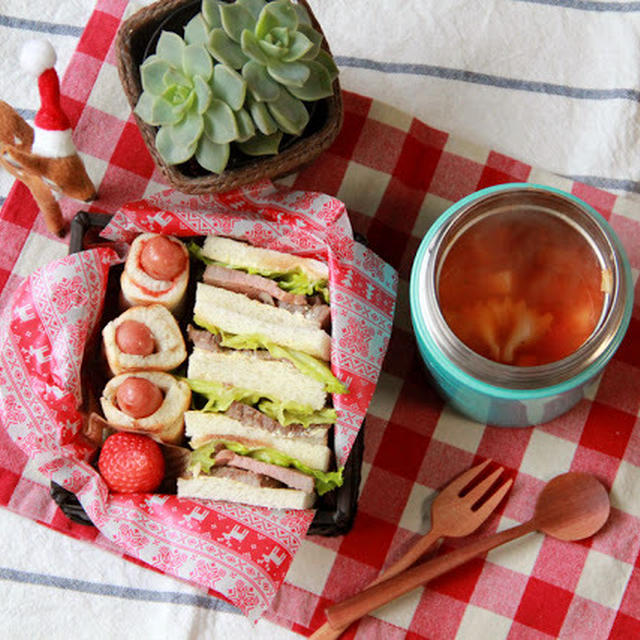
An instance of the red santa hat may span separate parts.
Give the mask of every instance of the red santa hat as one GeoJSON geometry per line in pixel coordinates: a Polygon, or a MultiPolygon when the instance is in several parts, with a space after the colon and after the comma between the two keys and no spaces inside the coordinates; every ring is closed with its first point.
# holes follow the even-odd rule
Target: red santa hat
{"type": "Polygon", "coordinates": [[[65,157],[75,154],[76,150],[72,140],[70,123],[60,104],[60,93],[59,80],[54,67],[56,60],[56,54],[50,43],[45,40],[31,40],[24,45],[20,55],[20,62],[23,69],[38,79],[38,83],[41,105],[34,119],[34,139],[32,153],[47,157],[65,157]]]}

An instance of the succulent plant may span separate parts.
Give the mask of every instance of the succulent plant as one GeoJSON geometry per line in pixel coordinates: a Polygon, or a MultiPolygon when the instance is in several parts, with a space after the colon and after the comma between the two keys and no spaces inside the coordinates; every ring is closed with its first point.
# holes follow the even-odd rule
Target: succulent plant
{"type": "Polygon", "coordinates": [[[163,32],[158,42],[155,54],[146,59],[140,68],[143,91],[134,111],[145,122],[159,127],[155,139],[156,148],[165,162],[170,165],[180,164],[195,156],[198,163],[207,170],[219,173],[226,167],[230,152],[230,142],[245,141],[254,136],[255,131],[250,115],[242,109],[245,100],[246,84],[239,72],[224,64],[216,64],[204,44],[185,42],[177,33],[163,32]]]}
{"type": "Polygon", "coordinates": [[[203,168],[220,174],[227,166],[232,142],[246,155],[277,154],[283,134],[300,135],[308,124],[310,116],[305,104],[333,95],[333,83],[338,71],[330,55],[321,47],[322,35],[314,29],[305,7],[290,0],[234,0],[202,0],[201,12],[194,16],[184,28],[184,39],[175,33],[163,31],[158,41],[155,54],[146,59],[140,68],[143,89],[134,112],[145,122],[158,127],[155,140],[156,150],[168,165],[180,164],[194,157],[203,168]]]}
{"type": "Polygon", "coordinates": [[[215,59],[239,71],[246,82],[248,91],[246,107],[257,130],[256,136],[242,145],[243,151],[252,146],[259,148],[275,141],[278,131],[299,136],[309,122],[309,113],[304,104],[330,96],[333,92],[333,82],[338,72],[330,55],[321,47],[322,35],[313,28],[308,14],[302,6],[289,0],[240,0],[230,3],[219,0],[202,0],[202,11],[187,26],[185,33],[187,41],[205,45],[215,59]]]}

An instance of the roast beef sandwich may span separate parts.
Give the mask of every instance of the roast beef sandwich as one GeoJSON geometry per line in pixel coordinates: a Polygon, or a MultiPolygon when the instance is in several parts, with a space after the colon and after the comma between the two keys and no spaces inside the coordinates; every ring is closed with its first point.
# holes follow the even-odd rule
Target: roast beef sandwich
{"type": "Polygon", "coordinates": [[[331,372],[330,309],[328,303],[328,269],[322,262],[253,246],[226,238],[208,237],[202,248],[192,246],[192,251],[207,263],[202,281],[197,284],[193,321],[187,332],[194,346],[188,361],[187,380],[201,406],[185,414],[185,428],[193,450],[190,467],[178,483],[178,495],[226,500],[279,508],[309,508],[317,496],[341,484],[341,471],[329,471],[333,462],[329,432],[337,417],[331,394],[349,391],[331,372]]]}

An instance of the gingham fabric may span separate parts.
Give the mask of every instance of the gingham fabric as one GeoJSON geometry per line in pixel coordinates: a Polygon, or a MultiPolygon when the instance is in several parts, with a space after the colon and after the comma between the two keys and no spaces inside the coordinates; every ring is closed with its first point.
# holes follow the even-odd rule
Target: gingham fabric
{"type": "MultiPolygon", "coordinates": [[[[440,486],[476,462],[489,457],[505,467],[516,482],[502,507],[473,537],[517,524],[531,517],[536,496],[548,478],[569,470],[593,472],[611,490],[612,510],[609,522],[595,538],[570,544],[533,534],[474,561],[383,608],[354,627],[346,637],[396,639],[509,638],[626,639],[640,636],[640,425],[640,312],[637,304],[623,345],[584,401],[568,414],[540,428],[506,429],[472,423],[449,410],[430,387],[417,355],[410,326],[407,289],[412,257],[428,226],[450,203],[482,187],[503,182],[526,181],[556,186],[583,198],[607,218],[627,249],[636,282],[640,263],[640,215],[635,204],[604,191],[548,173],[430,126],[382,103],[351,93],[345,93],[345,123],[338,141],[312,166],[283,182],[296,188],[325,191],[346,202],[354,228],[365,235],[372,249],[400,271],[400,286],[394,330],[378,388],[367,418],[362,482],[358,514],[352,532],[339,538],[309,537],[299,550],[268,618],[284,628],[306,635],[323,622],[323,607],[356,591],[396,558],[427,524],[429,503],[440,486]]],[[[121,203],[149,194],[163,186],[131,118],[117,81],[112,44],[125,5],[121,1],[99,0],[63,80],[63,102],[75,128],[75,140],[99,188],[98,210],[114,211],[121,203]]],[[[66,244],[48,235],[25,188],[16,184],[1,211],[0,306],[32,269],[67,252],[66,244]]],[[[48,487],[0,429],[0,503],[12,511],[74,537],[117,552],[89,528],[70,523],[48,498],[48,487]],[[25,495],[34,507],[24,512],[25,495]]],[[[62,202],[68,217],[81,208],[77,202],[62,202]]],[[[440,553],[467,540],[445,541],[440,553]]],[[[78,543],[78,555],[86,548],[78,543]]]]}

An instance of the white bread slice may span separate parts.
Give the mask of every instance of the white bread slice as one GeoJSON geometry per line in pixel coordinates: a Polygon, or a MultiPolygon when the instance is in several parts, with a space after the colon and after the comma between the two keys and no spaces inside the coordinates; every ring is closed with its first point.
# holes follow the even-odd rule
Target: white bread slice
{"type": "Polygon", "coordinates": [[[188,252],[183,243],[171,236],[164,236],[181,248],[186,258],[186,266],[182,273],[170,281],[156,280],[142,270],[139,263],[141,251],[144,247],[145,242],[159,234],[143,233],[136,237],[133,241],[125,262],[124,270],[121,276],[121,303],[124,308],[136,305],[147,305],[155,303],[161,304],[170,310],[175,315],[180,315],[184,305],[189,275],[189,259],[188,252]]]}
{"type": "Polygon", "coordinates": [[[178,367],[187,357],[185,342],[175,318],[167,308],[159,304],[131,307],[105,326],[102,333],[105,352],[109,367],[113,375],[117,375],[126,371],[147,370],[169,371],[178,367]],[[126,353],[121,351],[116,341],[116,332],[119,326],[128,319],[143,323],[151,330],[157,349],[151,354],[144,356],[126,353]]]}
{"type": "Polygon", "coordinates": [[[185,434],[191,438],[190,446],[194,449],[222,436],[230,440],[236,439],[240,442],[249,441],[255,446],[262,446],[275,449],[300,461],[310,467],[324,471],[329,469],[331,457],[331,452],[327,444],[327,429],[309,430],[311,434],[288,436],[252,426],[246,425],[221,413],[214,413],[195,411],[186,411],[185,416],[185,434]]]}
{"type": "Polygon", "coordinates": [[[238,267],[260,269],[283,273],[299,269],[312,280],[327,280],[329,276],[328,268],[326,264],[314,259],[301,257],[273,250],[256,247],[240,241],[218,236],[207,236],[203,248],[203,254],[209,258],[233,267],[238,267]]]}
{"type": "Polygon", "coordinates": [[[201,499],[221,500],[258,506],[283,509],[307,509],[312,507],[316,496],[296,489],[282,488],[255,487],[230,478],[200,475],[188,478],[183,477],[177,479],[177,493],[179,497],[189,497],[201,499]]]}
{"type": "Polygon", "coordinates": [[[229,350],[220,352],[215,352],[195,347],[188,361],[188,378],[218,382],[253,391],[283,402],[293,402],[308,406],[315,410],[320,410],[325,406],[326,396],[323,382],[316,380],[301,373],[289,362],[262,358],[254,352],[229,350]]]}
{"type": "Polygon", "coordinates": [[[186,382],[178,380],[168,373],[157,371],[141,371],[134,374],[126,373],[114,377],[108,382],[103,391],[100,401],[105,418],[113,428],[120,430],[147,434],[163,442],[175,444],[181,442],[184,431],[184,413],[189,407],[191,399],[191,390],[186,382]],[[158,386],[164,393],[163,401],[159,408],[152,414],[146,417],[136,419],[120,410],[116,403],[116,395],[119,384],[132,375],[141,378],[145,378],[158,386]]]}
{"type": "Polygon", "coordinates": [[[244,335],[259,334],[280,345],[302,351],[326,361],[330,361],[331,337],[311,320],[298,313],[293,313],[285,309],[269,305],[249,298],[245,295],[202,283],[197,283],[194,320],[203,320],[227,333],[244,335]]]}

